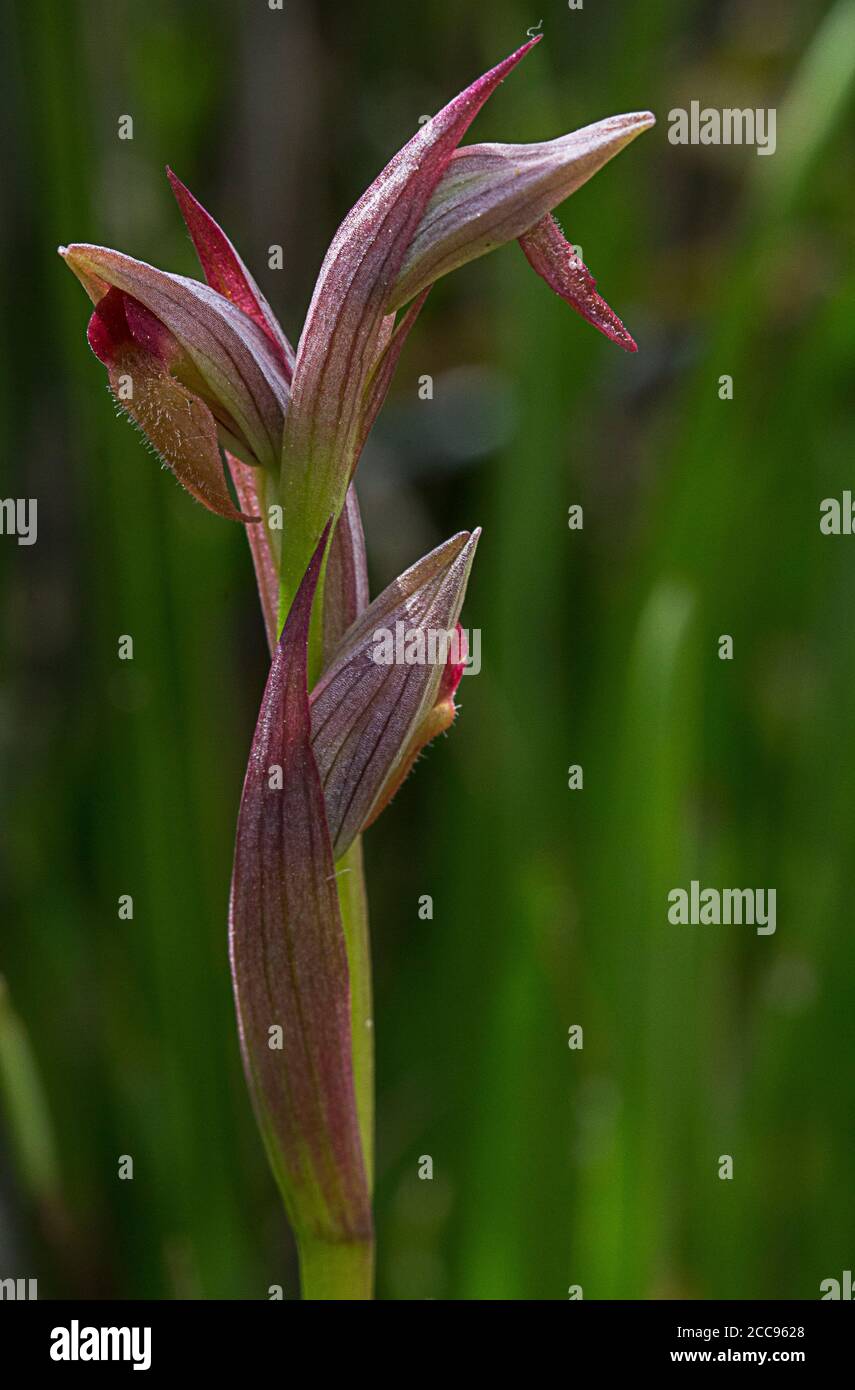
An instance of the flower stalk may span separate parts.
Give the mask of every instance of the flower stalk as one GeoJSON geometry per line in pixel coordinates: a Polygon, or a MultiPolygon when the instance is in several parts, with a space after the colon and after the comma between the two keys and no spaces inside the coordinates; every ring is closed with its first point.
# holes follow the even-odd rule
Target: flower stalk
{"type": "Polygon", "coordinates": [[[241,1053],[258,1126],[297,1241],[304,1298],[365,1299],[373,1295],[374,1052],[370,943],[361,836],[394,797],[426,744],[451,726],[465,657],[440,646],[440,656],[389,666],[377,659],[377,633],[406,627],[417,639],[456,634],[480,531],[461,531],[414,564],[370,602],[363,532],[354,478],[363,446],[387,394],[401,350],[436,279],[514,239],[531,265],[555,292],[609,339],[631,352],[635,343],[554,221],[552,210],[654,121],[648,112],[613,117],[536,145],[459,145],[483,104],[537,43],[535,38],[480,77],[417,131],[355,204],[330,243],[295,352],[232,242],[170,169],[169,179],[201,263],[205,283],[162,271],[111,249],[78,243],[60,251],[93,302],[87,340],[106,371],[112,395],[186,490],[212,512],[246,527],[271,659],[239,807],[229,911],[229,951],[241,1053]]]}

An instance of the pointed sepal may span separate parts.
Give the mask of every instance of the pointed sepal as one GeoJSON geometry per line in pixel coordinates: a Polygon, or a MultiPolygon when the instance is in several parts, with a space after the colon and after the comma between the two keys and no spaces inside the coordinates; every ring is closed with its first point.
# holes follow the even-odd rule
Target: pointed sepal
{"type": "MultiPolygon", "coordinates": [[[[531,40],[469,86],[429,120],[393,158],[352,209],[333,238],[321,268],[298,347],[282,453],[282,493],[309,524],[309,534],[316,534],[326,516],[339,513],[366,434],[366,410],[373,419],[388,386],[390,374],[378,369],[389,334],[388,301],[402,263],[429,200],[462,137],[489,96],[536,43],[531,40]],[[370,390],[372,375],[380,390],[370,390]]],[[[290,598],[307,564],[307,537],[296,530],[284,537],[282,575],[285,595],[290,598]]]]}
{"type": "Polygon", "coordinates": [[[390,311],[406,303],[445,274],[528,232],[656,120],[650,112],[614,116],[550,141],[526,145],[485,143],[456,150],[434,191],[406,255],[387,305],[390,311]]]}
{"type": "Polygon", "coordinates": [[[278,356],[289,381],[293,372],[294,352],[262,292],[225,232],[171,169],[167,167],[167,176],[209,285],[244,312],[265,334],[278,356]]]}
{"type": "Polygon", "coordinates": [[[449,725],[448,704],[460,675],[459,642],[457,624],[480,531],[459,533],[402,574],[372,603],[350,629],[311,695],[313,748],[324,789],[328,823],[337,861],[393,794],[426,741],[449,725]],[[449,684],[449,668],[457,673],[452,688],[449,684]],[[433,715],[437,704],[444,706],[440,716],[433,715]]]}

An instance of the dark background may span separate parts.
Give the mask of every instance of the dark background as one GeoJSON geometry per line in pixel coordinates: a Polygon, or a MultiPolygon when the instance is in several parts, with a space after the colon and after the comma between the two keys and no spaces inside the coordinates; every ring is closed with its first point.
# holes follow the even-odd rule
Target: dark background
{"type": "Polygon", "coordinates": [[[652,108],[659,122],[560,210],[561,221],[641,347],[626,357],[559,303],[512,245],[440,282],[413,333],[359,474],[374,590],[455,529],[485,527],[463,620],[482,631],[483,673],[462,682],[460,718],[365,839],[375,955],[378,1068],[378,1295],[387,1298],[563,1298],[578,1283],[588,1298],[814,1297],[855,1260],[853,930],[855,538],[820,535],[819,501],[853,487],[853,85],[855,10],[850,0],[690,4],[669,0],[459,4],[197,3],[35,0],[5,7],[3,313],[0,323],[1,495],[39,498],[39,543],[26,549],[0,536],[0,970],[8,986],[0,1004],[0,1277],[38,1277],[40,1295],[263,1298],[273,1282],[296,1294],[294,1256],[240,1073],[227,968],[225,914],[235,814],[267,658],[242,532],[195,507],[113,412],[102,368],[85,346],[86,299],[53,250],[72,239],[111,245],[175,272],[198,272],[162,170],[168,161],[228,230],[295,340],[326,245],[352,202],[419,122],[543,23],[545,39],[479,116],[470,139],[546,139],[615,112],[652,108]],[[777,888],[778,931],[668,925],[666,894],[694,878],[709,886],[777,888]],[[669,144],[667,112],[691,103],[777,108],[777,152],[669,144]],[[134,662],[117,661],[117,637],[134,636],[134,662]],[[116,918],[121,893],[134,895],[134,921],[116,918]],[[420,374],[434,375],[434,401],[417,399],[420,374]],[[584,531],[567,530],[570,504],[584,506],[584,531]],[[718,660],[719,634],[733,635],[734,660],[718,660]],[[118,1181],[121,1154],[134,1156],[134,1181],[118,1181]],[[584,791],[567,788],[572,763],[584,766],[584,791]],[[284,246],[284,270],[267,269],[273,243],[284,246]],[[718,378],[733,375],[734,400],[719,400],[718,378]],[[433,921],[418,920],[421,894],[433,895],[433,921]],[[733,1155],[734,1180],[718,1179],[721,1154],[733,1155]],[[583,1051],[566,1046],[572,1024],[584,1027],[583,1051]],[[434,1157],[434,1181],[416,1176],[423,1154],[434,1157]],[[116,138],[124,114],[134,116],[134,140],[116,138]]]}

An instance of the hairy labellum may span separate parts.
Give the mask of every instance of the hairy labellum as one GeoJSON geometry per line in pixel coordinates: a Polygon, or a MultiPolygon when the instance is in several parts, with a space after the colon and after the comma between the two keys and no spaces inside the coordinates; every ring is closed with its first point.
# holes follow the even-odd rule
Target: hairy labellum
{"type": "Polygon", "coordinates": [[[219,451],[216,421],[206,403],[181,383],[175,371],[182,357],[181,347],[172,334],[137,301],[113,287],[98,302],[90,320],[87,337],[92,349],[107,368],[110,386],[118,406],[135,422],[187,491],[212,511],[230,520],[258,521],[257,514],[237,512],[228,491],[219,451]]]}
{"type": "Polygon", "coordinates": [[[637,345],[623,323],[596,290],[596,281],[573,247],[569,244],[552,216],[548,214],[518,241],[532,268],[542,277],[552,290],[562,298],[578,313],[607,337],[629,352],[637,352],[637,345]]]}
{"type": "Polygon", "coordinates": [[[181,347],[184,356],[180,369],[191,374],[185,384],[205,400],[220,425],[226,446],[245,460],[269,468],[277,467],[289,391],[287,376],[267,337],[241,309],[209,287],[181,276],[171,275],[115,251],[88,245],[72,245],[62,251],[66,261],[86,285],[99,281],[118,290],[143,305],[181,347]]]}

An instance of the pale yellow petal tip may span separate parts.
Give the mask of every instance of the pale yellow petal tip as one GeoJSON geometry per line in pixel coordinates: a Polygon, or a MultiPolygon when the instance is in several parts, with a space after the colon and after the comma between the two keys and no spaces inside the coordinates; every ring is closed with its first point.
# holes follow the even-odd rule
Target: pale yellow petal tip
{"type": "Polygon", "coordinates": [[[634,138],[639,134],[655,125],[657,120],[651,111],[625,113],[614,118],[607,124],[616,125],[624,141],[628,141],[634,138]]]}
{"type": "Polygon", "coordinates": [[[58,253],[64,262],[75,275],[93,304],[97,305],[109,288],[108,283],[93,270],[81,254],[81,246],[73,244],[69,246],[61,246],[57,248],[58,253]]]}

